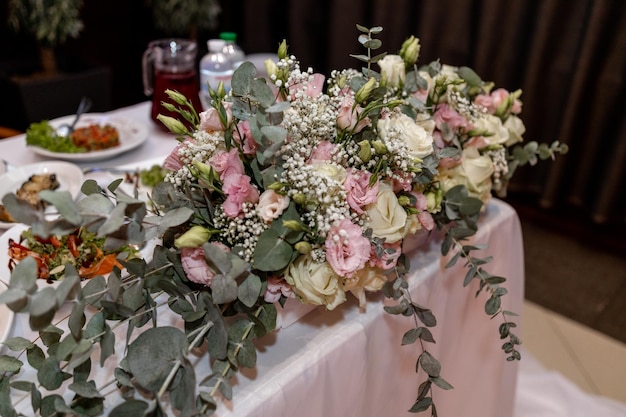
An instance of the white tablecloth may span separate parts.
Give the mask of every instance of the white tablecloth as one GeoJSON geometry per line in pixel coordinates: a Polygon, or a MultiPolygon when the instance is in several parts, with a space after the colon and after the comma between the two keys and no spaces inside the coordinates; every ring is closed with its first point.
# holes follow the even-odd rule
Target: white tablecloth
{"type": "MultiPolygon", "coordinates": [[[[220,417],[337,416],[350,417],[409,416],[408,410],[416,399],[419,382],[414,368],[419,352],[416,345],[401,346],[402,335],[413,326],[410,318],[389,315],[382,310],[386,300],[379,294],[370,298],[366,311],[360,311],[353,299],[330,313],[318,307],[298,321],[258,341],[259,351],[256,368],[244,370],[234,380],[234,400],[221,403],[216,414],[220,417]]],[[[454,268],[444,269],[445,261],[440,259],[439,241],[428,241],[412,254],[410,289],[414,301],[433,310],[439,324],[432,331],[437,344],[426,344],[426,348],[442,363],[442,376],[455,387],[450,392],[434,388],[434,398],[440,417],[512,417],[518,363],[506,361],[498,331],[501,318],[490,320],[484,311],[484,295],[475,298],[477,282],[466,288],[462,286],[465,273],[461,259],[454,268]]],[[[486,269],[493,274],[508,277],[505,285],[510,293],[502,298],[504,309],[522,313],[524,266],[521,230],[516,212],[507,204],[494,198],[486,208],[475,242],[489,245],[479,255],[495,257],[486,269]]],[[[90,165],[109,166],[138,164],[165,156],[177,144],[173,137],[157,129],[149,119],[149,102],[115,111],[150,125],[150,137],[144,145],[112,160],[88,163],[90,165]]],[[[0,156],[18,165],[45,160],[25,148],[23,136],[0,140],[0,156]]],[[[10,336],[29,336],[27,317],[18,314],[10,336]]],[[[111,363],[108,369],[98,371],[97,379],[104,381],[111,375],[115,364],[111,363]]],[[[207,365],[206,358],[199,358],[196,367],[200,374],[207,365]]],[[[521,317],[517,317],[517,333],[521,334],[521,317]]],[[[159,315],[159,319],[166,323],[171,317],[159,315]]]]}

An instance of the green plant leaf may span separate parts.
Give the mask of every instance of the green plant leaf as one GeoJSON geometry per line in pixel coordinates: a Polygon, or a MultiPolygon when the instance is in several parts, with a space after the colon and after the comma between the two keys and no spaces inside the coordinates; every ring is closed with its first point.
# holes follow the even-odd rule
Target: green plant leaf
{"type": "Polygon", "coordinates": [[[251,274],[241,283],[238,288],[238,293],[237,297],[242,303],[248,307],[251,307],[255,305],[261,293],[262,285],[261,279],[257,275],[251,274]]]}
{"type": "Polygon", "coordinates": [[[4,372],[15,373],[19,372],[23,364],[23,362],[18,359],[11,356],[6,355],[2,355],[0,358],[0,372],[4,372]]]}
{"type": "Polygon", "coordinates": [[[253,264],[255,268],[264,271],[273,271],[280,270],[286,267],[292,259],[294,250],[291,245],[284,241],[275,229],[270,228],[261,233],[258,240],[253,257],[253,264]]]}
{"type": "Polygon", "coordinates": [[[431,377],[435,377],[439,376],[441,370],[441,366],[438,360],[433,357],[428,351],[425,351],[420,355],[419,362],[423,370],[431,377]]]}
{"type": "Polygon", "coordinates": [[[224,304],[233,301],[237,298],[238,293],[237,282],[229,276],[223,275],[216,275],[213,279],[211,283],[211,287],[213,294],[213,299],[215,303],[220,304],[224,304]]]}
{"type": "Polygon", "coordinates": [[[184,358],[187,347],[187,339],[182,331],[174,327],[164,326],[165,327],[151,328],[140,334],[128,347],[128,353],[126,357],[129,369],[140,386],[152,392],[158,391],[168,376],[174,364],[184,358]],[[167,340],[167,344],[162,342],[167,340]]]}

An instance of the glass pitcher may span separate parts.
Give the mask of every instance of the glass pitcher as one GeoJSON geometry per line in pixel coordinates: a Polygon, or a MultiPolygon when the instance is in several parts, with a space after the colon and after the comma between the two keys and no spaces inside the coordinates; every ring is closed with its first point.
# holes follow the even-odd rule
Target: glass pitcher
{"type": "Polygon", "coordinates": [[[203,111],[199,96],[199,86],[196,65],[197,46],[194,41],[183,39],[161,39],[150,42],[142,58],[142,69],[144,92],[147,96],[152,96],[151,118],[163,129],[168,130],[165,126],[157,120],[157,115],[162,114],[178,118],[177,114],[168,111],[161,105],[162,101],[173,103],[164,92],[168,89],[178,91],[190,100],[197,112],[203,111]]]}

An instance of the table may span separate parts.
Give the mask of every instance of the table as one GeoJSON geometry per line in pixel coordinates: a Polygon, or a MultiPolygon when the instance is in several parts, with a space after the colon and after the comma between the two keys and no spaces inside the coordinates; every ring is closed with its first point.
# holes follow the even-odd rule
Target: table
{"type": "MultiPolygon", "coordinates": [[[[244,370],[234,378],[234,401],[224,401],[218,408],[217,417],[340,416],[409,416],[408,410],[417,396],[418,379],[415,372],[415,362],[419,353],[416,345],[401,346],[402,335],[412,327],[411,318],[392,316],[382,310],[388,301],[378,294],[373,296],[363,312],[353,299],[330,312],[317,307],[292,324],[286,322],[281,329],[258,340],[259,351],[256,368],[244,370]]],[[[442,376],[455,387],[449,391],[435,389],[433,393],[440,417],[512,417],[518,363],[506,361],[498,331],[499,319],[490,320],[484,311],[484,296],[474,297],[478,285],[462,286],[465,271],[462,262],[447,270],[440,256],[440,242],[431,238],[412,252],[410,290],[414,301],[433,310],[439,324],[432,331],[437,344],[427,344],[428,349],[442,364],[442,376]]],[[[486,207],[475,241],[489,245],[480,255],[491,255],[495,258],[486,268],[493,274],[507,277],[506,287],[510,294],[503,297],[504,309],[522,313],[524,268],[521,228],[516,212],[503,201],[493,199],[486,207]]],[[[114,111],[150,124],[150,139],[139,148],[111,160],[96,163],[102,166],[139,164],[166,155],[176,142],[172,136],[160,131],[149,119],[149,102],[114,111]]],[[[23,136],[0,140],[1,156],[19,165],[43,160],[25,148],[23,136]]],[[[31,335],[26,316],[17,315],[10,337],[31,335]]],[[[113,365],[100,371],[96,379],[108,380],[113,371],[113,365]]],[[[200,373],[208,362],[200,358],[195,365],[200,373]]],[[[516,334],[521,334],[521,320],[518,316],[516,334]]],[[[115,403],[115,397],[107,397],[107,405],[115,403]]]]}

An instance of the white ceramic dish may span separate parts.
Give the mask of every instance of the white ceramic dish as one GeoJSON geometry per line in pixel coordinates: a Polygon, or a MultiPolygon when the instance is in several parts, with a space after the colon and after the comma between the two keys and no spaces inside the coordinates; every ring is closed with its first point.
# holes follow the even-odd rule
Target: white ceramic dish
{"type": "MultiPolygon", "coordinates": [[[[5,173],[0,176],[0,200],[8,193],[15,192],[28,180],[31,175],[36,174],[55,173],[60,184],[58,191],[69,191],[74,197],[79,194],[83,181],[83,174],[81,169],[72,163],[60,161],[49,161],[37,163],[15,168],[5,173]]],[[[10,223],[0,222],[0,228],[7,228],[12,226],[16,223],[10,223]]]]}
{"type": "MultiPolygon", "coordinates": [[[[112,148],[97,151],[93,151],[81,153],[67,153],[55,152],[36,146],[30,147],[34,152],[42,156],[58,159],[80,162],[85,162],[106,159],[131,150],[139,146],[145,142],[148,136],[148,128],[143,124],[132,119],[113,114],[107,114],[89,113],[81,116],[76,126],[78,128],[93,124],[110,124],[119,131],[120,145],[112,148]]],[[[52,120],[48,123],[54,127],[58,127],[62,124],[71,124],[74,119],[75,115],[72,115],[52,120]]]]}
{"type": "MultiPolygon", "coordinates": [[[[0,304],[0,351],[4,348],[1,344],[5,342],[10,332],[14,318],[14,312],[9,309],[5,304],[0,304]]],[[[0,281],[0,293],[1,293],[7,290],[7,285],[0,281]]]]}

